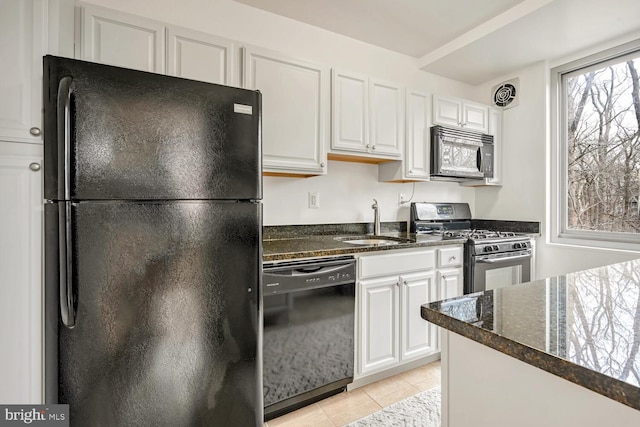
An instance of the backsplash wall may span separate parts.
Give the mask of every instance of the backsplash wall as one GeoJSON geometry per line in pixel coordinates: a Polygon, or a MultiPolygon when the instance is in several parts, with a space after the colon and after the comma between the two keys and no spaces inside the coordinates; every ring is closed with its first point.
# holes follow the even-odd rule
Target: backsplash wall
{"type": "MultiPolygon", "coordinates": [[[[296,178],[264,177],[263,207],[264,211],[264,225],[313,224],[352,222],[373,222],[373,212],[371,207],[374,197],[378,202],[382,221],[409,221],[409,204],[398,205],[399,192],[407,199],[411,196],[413,183],[378,183],[378,165],[373,165],[347,162],[329,161],[327,175],[309,178],[296,178]],[[319,192],[320,208],[316,209],[309,208],[308,192],[319,192]]],[[[425,201],[468,202],[474,213],[475,192],[473,188],[460,187],[457,183],[441,182],[421,182],[415,184],[415,193],[412,201],[425,201]]]]}

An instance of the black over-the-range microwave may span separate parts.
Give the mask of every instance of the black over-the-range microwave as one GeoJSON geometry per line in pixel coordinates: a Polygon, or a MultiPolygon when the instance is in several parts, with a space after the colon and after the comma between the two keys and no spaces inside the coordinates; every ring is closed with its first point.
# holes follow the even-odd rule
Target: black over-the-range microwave
{"type": "Polygon", "coordinates": [[[479,132],[439,125],[435,125],[430,128],[431,144],[431,179],[458,180],[493,178],[494,170],[494,155],[493,136],[479,132]]]}

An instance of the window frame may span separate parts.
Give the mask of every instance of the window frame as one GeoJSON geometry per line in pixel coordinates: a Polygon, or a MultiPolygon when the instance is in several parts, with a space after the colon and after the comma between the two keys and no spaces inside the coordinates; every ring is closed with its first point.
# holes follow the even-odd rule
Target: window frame
{"type": "Polygon", "coordinates": [[[628,251],[640,251],[640,234],[617,232],[567,229],[568,216],[568,176],[567,105],[565,98],[565,77],[573,75],[580,71],[587,72],[591,69],[604,67],[612,63],[624,62],[626,56],[633,56],[640,57],[640,39],[638,39],[555,67],[550,70],[549,96],[550,108],[550,176],[548,192],[550,196],[550,201],[548,210],[550,243],[628,251]]]}

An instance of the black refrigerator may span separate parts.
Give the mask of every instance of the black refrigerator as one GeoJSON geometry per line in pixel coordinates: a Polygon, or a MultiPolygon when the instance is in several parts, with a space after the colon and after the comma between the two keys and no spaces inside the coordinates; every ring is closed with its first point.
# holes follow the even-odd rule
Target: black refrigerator
{"type": "Polygon", "coordinates": [[[72,426],[262,426],[261,315],[261,98],[258,92],[46,55],[44,62],[45,311],[45,403],[69,403],[72,426]]]}

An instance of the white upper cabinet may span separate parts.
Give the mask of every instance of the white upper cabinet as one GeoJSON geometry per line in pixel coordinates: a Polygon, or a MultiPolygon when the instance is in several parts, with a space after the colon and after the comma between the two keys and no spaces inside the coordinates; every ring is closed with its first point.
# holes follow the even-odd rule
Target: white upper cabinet
{"type": "Polygon", "coordinates": [[[303,176],[321,175],[326,173],[326,150],[329,128],[329,71],[328,67],[297,60],[269,50],[256,47],[245,47],[243,65],[243,88],[259,90],[262,94],[263,169],[266,175],[303,176]]]}
{"type": "Polygon", "coordinates": [[[430,112],[431,100],[431,95],[425,92],[414,90],[406,90],[406,104],[404,150],[404,156],[403,161],[387,162],[379,164],[378,177],[380,182],[397,182],[428,181],[430,177],[430,136],[431,116],[430,112]]]}
{"type": "Polygon", "coordinates": [[[179,77],[226,85],[236,85],[234,69],[236,46],[233,41],[180,27],[170,26],[167,29],[167,74],[179,77]]]}
{"type": "Polygon", "coordinates": [[[390,159],[399,160],[402,156],[402,144],[404,136],[404,89],[398,85],[380,81],[361,74],[341,71],[334,69],[332,73],[332,127],[331,158],[339,160],[360,159],[376,163],[376,159],[390,159]]]}
{"type": "Polygon", "coordinates": [[[428,180],[430,172],[430,95],[426,93],[417,91],[408,91],[406,104],[407,108],[405,152],[405,173],[407,178],[419,180],[428,180]]]}
{"type": "Polygon", "coordinates": [[[165,27],[163,23],[148,19],[96,6],[86,4],[81,7],[81,47],[80,58],[84,60],[162,74],[165,74],[165,27]]]}
{"type": "Polygon", "coordinates": [[[331,145],[332,149],[360,152],[367,152],[369,139],[368,116],[369,103],[368,79],[366,75],[342,72],[334,69],[332,73],[332,141],[331,145]]]}
{"type": "Polygon", "coordinates": [[[487,184],[492,185],[502,185],[503,163],[503,113],[502,109],[496,108],[491,108],[489,115],[489,132],[494,138],[494,169],[494,177],[486,179],[487,184]]]}
{"type": "Polygon", "coordinates": [[[370,142],[371,152],[380,155],[387,155],[393,157],[400,157],[402,153],[402,146],[404,135],[404,89],[396,85],[390,83],[369,79],[369,86],[370,114],[370,142]]]}
{"type": "Polygon", "coordinates": [[[453,97],[433,95],[433,123],[437,124],[460,127],[471,130],[487,133],[489,128],[489,106],[453,97]]]}
{"type": "Polygon", "coordinates": [[[42,141],[41,133],[42,125],[41,111],[42,107],[42,57],[46,50],[47,9],[45,0],[1,0],[0,5],[0,62],[2,66],[0,85],[2,100],[0,104],[0,139],[13,141],[38,143],[42,141]]]}

